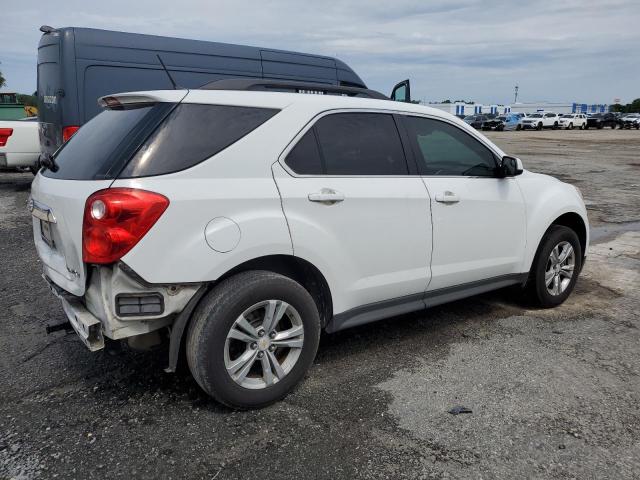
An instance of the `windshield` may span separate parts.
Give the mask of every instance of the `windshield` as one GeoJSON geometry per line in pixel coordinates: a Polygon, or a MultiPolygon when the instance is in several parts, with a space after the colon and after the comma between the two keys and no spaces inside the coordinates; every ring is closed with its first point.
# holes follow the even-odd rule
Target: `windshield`
{"type": "Polygon", "coordinates": [[[561,116],[563,117],[561,118],[574,118],[574,115],[570,114],[565,114],[561,116]]]}
{"type": "Polygon", "coordinates": [[[530,118],[542,118],[542,114],[533,114],[528,117],[530,118]]]}

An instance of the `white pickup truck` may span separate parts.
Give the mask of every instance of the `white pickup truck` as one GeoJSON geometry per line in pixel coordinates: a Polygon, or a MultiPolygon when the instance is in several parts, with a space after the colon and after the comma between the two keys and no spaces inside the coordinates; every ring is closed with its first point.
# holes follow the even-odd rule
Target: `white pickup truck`
{"type": "Polygon", "coordinates": [[[38,121],[37,117],[31,117],[19,120],[5,121],[0,121],[0,168],[29,168],[33,171],[35,171],[40,153],[39,137],[38,130],[38,121]]]}

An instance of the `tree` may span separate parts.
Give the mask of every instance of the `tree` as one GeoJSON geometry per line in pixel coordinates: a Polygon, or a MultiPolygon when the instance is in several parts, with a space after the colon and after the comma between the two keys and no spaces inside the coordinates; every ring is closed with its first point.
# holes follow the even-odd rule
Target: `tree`
{"type": "Polygon", "coordinates": [[[4,87],[6,85],[6,81],[2,74],[1,70],[0,73],[0,88],[4,87]]]}
{"type": "Polygon", "coordinates": [[[631,104],[627,104],[627,112],[631,112],[636,113],[640,112],[640,98],[636,98],[631,104]]]}
{"type": "Polygon", "coordinates": [[[33,95],[21,94],[17,94],[17,99],[18,103],[20,103],[26,106],[37,106],[37,97],[33,95]]]}

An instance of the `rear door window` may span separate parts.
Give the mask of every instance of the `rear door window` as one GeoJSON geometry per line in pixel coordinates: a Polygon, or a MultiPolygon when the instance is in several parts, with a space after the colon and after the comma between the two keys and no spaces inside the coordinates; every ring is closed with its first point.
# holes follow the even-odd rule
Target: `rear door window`
{"type": "Polygon", "coordinates": [[[369,113],[338,113],[328,115],[320,119],[315,126],[321,152],[327,175],[408,175],[408,169],[400,137],[393,116],[389,114],[369,113]]]}
{"type": "Polygon", "coordinates": [[[295,172],[302,175],[322,175],[324,171],[314,129],[312,128],[302,137],[288,155],[285,161],[288,166],[295,172]]]}
{"type": "Polygon", "coordinates": [[[168,174],[189,168],[222,151],[261,125],[276,114],[280,110],[262,108],[216,105],[192,104],[179,104],[149,138],[144,143],[118,177],[125,178],[168,174]]]}

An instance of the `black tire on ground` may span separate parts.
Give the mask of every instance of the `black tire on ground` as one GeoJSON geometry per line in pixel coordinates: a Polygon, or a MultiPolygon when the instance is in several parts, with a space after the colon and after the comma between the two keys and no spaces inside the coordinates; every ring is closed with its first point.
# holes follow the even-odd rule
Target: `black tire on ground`
{"type": "Polygon", "coordinates": [[[543,129],[543,125],[542,122],[539,122],[536,128],[536,129],[540,131],[541,130],[543,129]]]}
{"type": "Polygon", "coordinates": [[[640,129],[640,123],[638,125],[637,123],[635,127],[636,129],[636,130],[640,129]]]}
{"type": "Polygon", "coordinates": [[[552,127],[553,130],[556,130],[558,127],[558,122],[554,122],[553,126],[552,127]]]}
{"type": "Polygon", "coordinates": [[[317,306],[309,292],[297,282],[282,275],[267,271],[246,271],[224,280],[203,298],[194,312],[189,325],[186,342],[187,362],[194,378],[204,391],[218,401],[230,407],[242,409],[262,407],[282,399],[301,381],[313,362],[318,346],[320,334],[320,320],[317,306]],[[304,330],[304,342],[299,358],[289,373],[282,379],[270,386],[258,389],[246,388],[235,382],[228,373],[225,366],[224,353],[227,334],[239,316],[247,309],[259,302],[272,299],[285,301],[295,308],[301,317],[304,330]]]}
{"type": "Polygon", "coordinates": [[[569,130],[572,130],[574,127],[573,123],[570,123],[568,127],[569,130]]]}
{"type": "Polygon", "coordinates": [[[522,127],[519,123],[516,127],[516,131],[520,131],[522,128],[522,127]]]}
{"type": "Polygon", "coordinates": [[[566,300],[574,288],[579,273],[581,269],[582,255],[581,246],[577,235],[574,230],[564,226],[556,225],[552,225],[546,232],[541,241],[533,261],[525,289],[528,299],[537,305],[546,308],[558,306],[566,300]],[[545,284],[545,272],[550,255],[555,246],[564,241],[566,241],[570,243],[575,253],[575,262],[573,276],[565,291],[558,295],[553,295],[549,293],[545,284]]]}

